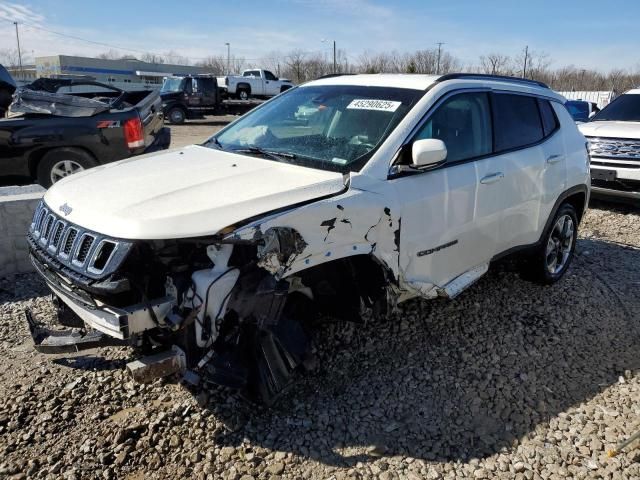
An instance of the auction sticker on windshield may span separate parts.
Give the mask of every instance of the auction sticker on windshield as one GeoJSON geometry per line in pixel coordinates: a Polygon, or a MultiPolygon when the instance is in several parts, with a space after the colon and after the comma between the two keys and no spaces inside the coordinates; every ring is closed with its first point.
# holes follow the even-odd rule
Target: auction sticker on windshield
{"type": "Polygon", "coordinates": [[[347,109],[352,109],[373,110],[380,111],[395,112],[402,103],[398,101],[394,101],[371,99],[354,99],[347,107],[347,109]]]}

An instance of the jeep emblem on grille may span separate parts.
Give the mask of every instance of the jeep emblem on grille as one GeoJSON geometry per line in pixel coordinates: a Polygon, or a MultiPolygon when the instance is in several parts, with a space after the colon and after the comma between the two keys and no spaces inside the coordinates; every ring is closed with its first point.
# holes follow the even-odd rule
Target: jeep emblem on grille
{"type": "Polygon", "coordinates": [[[72,208],[66,203],[65,203],[59,207],[59,210],[66,216],[67,216],[72,212],[72,208]]]}

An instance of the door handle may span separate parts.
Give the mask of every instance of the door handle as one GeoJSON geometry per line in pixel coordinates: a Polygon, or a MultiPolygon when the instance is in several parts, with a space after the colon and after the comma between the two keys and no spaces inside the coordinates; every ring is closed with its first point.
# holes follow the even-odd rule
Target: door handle
{"type": "Polygon", "coordinates": [[[501,172],[497,172],[484,176],[480,181],[481,184],[492,184],[497,182],[504,178],[504,174],[501,172]]]}
{"type": "Polygon", "coordinates": [[[546,162],[548,164],[553,164],[557,163],[562,160],[562,155],[556,154],[554,154],[547,157],[546,162]]]}

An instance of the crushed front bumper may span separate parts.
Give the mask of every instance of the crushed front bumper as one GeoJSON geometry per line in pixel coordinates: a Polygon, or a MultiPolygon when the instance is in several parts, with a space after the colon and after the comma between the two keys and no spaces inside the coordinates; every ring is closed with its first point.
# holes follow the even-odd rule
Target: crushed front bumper
{"type": "Polygon", "coordinates": [[[36,321],[31,311],[27,308],[25,315],[31,336],[36,350],[42,353],[52,354],[59,353],[72,353],[93,348],[99,347],[121,345],[126,345],[127,341],[115,339],[101,332],[97,331],[82,332],[75,330],[50,330],[36,321]]]}
{"type": "Polygon", "coordinates": [[[78,287],[67,281],[61,275],[31,254],[31,260],[36,270],[44,279],[53,293],[89,327],[104,333],[114,338],[122,340],[130,339],[131,335],[158,327],[175,304],[175,300],[171,297],[163,297],[147,303],[134,305],[123,308],[119,308],[97,303],[91,304],[86,300],[86,296],[82,296],[77,293],[78,287]]]}

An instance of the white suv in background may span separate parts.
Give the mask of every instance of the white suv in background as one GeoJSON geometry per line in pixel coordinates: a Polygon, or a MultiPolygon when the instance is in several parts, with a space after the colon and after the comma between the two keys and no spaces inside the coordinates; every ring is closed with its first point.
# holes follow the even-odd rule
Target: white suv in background
{"type": "Polygon", "coordinates": [[[633,89],[618,97],[592,118],[589,122],[580,124],[579,129],[588,138],[591,160],[591,173],[593,192],[605,196],[640,200],[640,89],[633,89]]]}
{"type": "MultiPolygon", "coordinates": [[[[105,336],[152,350],[171,348],[200,379],[243,390],[249,397],[271,403],[290,381],[292,372],[304,363],[313,318],[356,320],[369,309],[379,315],[393,310],[396,304],[411,298],[455,297],[487,272],[491,261],[517,251],[527,256],[526,270],[536,280],[550,284],[562,278],[572,260],[579,223],[589,200],[589,167],[585,141],[563,104],[563,98],[541,83],[511,78],[465,74],[440,75],[349,75],[316,80],[288,91],[224,128],[206,143],[99,167],[65,178],[48,190],[34,217],[28,237],[34,264],[59,299],[60,313],[66,324],[83,324],[105,336]]],[[[49,340],[32,320],[36,346],[44,352],[53,344],[71,345],[73,350],[87,340],[49,340]]],[[[89,345],[100,344],[94,333],[89,345]]]]}

